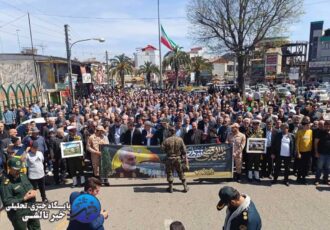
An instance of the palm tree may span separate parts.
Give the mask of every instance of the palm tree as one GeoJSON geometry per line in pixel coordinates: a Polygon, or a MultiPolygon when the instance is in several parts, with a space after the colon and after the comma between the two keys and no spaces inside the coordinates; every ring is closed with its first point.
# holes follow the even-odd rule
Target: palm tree
{"type": "Polygon", "coordinates": [[[169,51],[166,55],[165,53],[163,64],[164,68],[168,66],[171,66],[171,69],[175,71],[176,82],[175,83],[175,89],[177,89],[178,85],[178,77],[180,68],[183,67],[187,66],[190,62],[190,58],[188,54],[186,52],[182,51],[180,47],[176,47],[171,51],[169,51]]]}
{"type": "Polygon", "coordinates": [[[115,56],[114,59],[111,59],[111,74],[116,75],[114,74],[118,74],[120,76],[121,84],[122,88],[124,88],[125,80],[124,78],[125,74],[131,74],[133,71],[133,65],[134,67],[132,60],[124,54],[120,54],[122,55],[115,56]]]}
{"type": "Polygon", "coordinates": [[[146,74],[147,84],[150,85],[151,75],[152,73],[157,74],[161,73],[160,72],[159,68],[154,64],[151,62],[148,61],[143,64],[145,65],[141,65],[139,70],[139,74],[140,73],[146,74]]]}
{"type": "Polygon", "coordinates": [[[200,76],[201,71],[207,71],[211,72],[213,70],[213,66],[212,63],[208,62],[208,60],[203,58],[204,57],[199,56],[191,58],[191,63],[189,67],[190,71],[195,73],[195,78],[197,82],[197,85],[200,85],[201,81],[200,76]]]}

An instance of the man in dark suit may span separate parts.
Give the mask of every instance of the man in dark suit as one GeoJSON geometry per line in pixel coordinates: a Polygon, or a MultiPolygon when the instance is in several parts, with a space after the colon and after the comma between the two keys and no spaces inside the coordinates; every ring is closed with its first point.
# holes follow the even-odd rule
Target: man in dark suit
{"type": "Polygon", "coordinates": [[[230,126],[230,118],[226,117],[224,120],[223,124],[219,129],[218,133],[217,133],[219,137],[219,139],[221,143],[225,143],[227,139],[227,137],[229,134],[231,130],[229,124],[230,126]]]}
{"type": "Polygon", "coordinates": [[[183,139],[186,133],[187,133],[185,128],[182,127],[182,120],[180,119],[178,119],[176,123],[175,130],[175,134],[177,137],[181,137],[183,139]]]}
{"type": "Polygon", "coordinates": [[[155,130],[151,127],[153,127],[153,125],[150,121],[146,121],[144,124],[144,129],[142,131],[142,139],[143,145],[148,146],[153,146],[157,145],[157,139],[154,138],[154,134],[155,130]]]}
{"type": "Polygon", "coordinates": [[[120,123],[120,118],[116,118],[115,121],[114,125],[113,125],[110,127],[108,137],[110,145],[111,144],[115,144],[117,145],[121,143],[121,135],[122,137],[125,132],[126,134],[127,129],[128,129],[126,125],[120,123]]]}
{"type": "Polygon", "coordinates": [[[192,124],[192,129],[188,131],[189,132],[185,135],[184,140],[185,144],[188,145],[201,144],[202,142],[203,131],[197,128],[197,124],[198,123],[194,122],[192,124]]]}
{"type": "Polygon", "coordinates": [[[210,129],[209,124],[209,119],[205,113],[203,116],[203,120],[199,121],[198,124],[198,129],[202,131],[203,132],[208,132],[209,127],[210,129]]]}
{"type": "Polygon", "coordinates": [[[129,122],[128,125],[128,130],[123,134],[122,139],[122,144],[127,145],[142,145],[142,134],[140,131],[140,130],[135,127],[133,122],[129,122]]]}
{"type": "Polygon", "coordinates": [[[271,176],[273,169],[273,161],[271,157],[272,151],[272,143],[275,137],[278,132],[277,129],[274,129],[272,120],[270,119],[266,121],[266,126],[263,130],[263,138],[266,138],[267,140],[267,150],[265,155],[263,155],[263,158],[261,163],[262,165],[262,177],[271,177],[271,176]]]}

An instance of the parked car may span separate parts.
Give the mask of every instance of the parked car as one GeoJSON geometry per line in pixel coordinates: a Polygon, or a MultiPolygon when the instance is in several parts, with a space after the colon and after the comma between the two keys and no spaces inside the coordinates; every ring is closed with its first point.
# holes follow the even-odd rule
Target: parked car
{"type": "Polygon", "coordinates": [[[316,99],[318,102],[327,103],[329,100],[329,96],[326,90],[314,90],[310,91],[312,92],[310,99],[312,100],[316,99]]]}
{"type": "Polygon", "coordinates": [[[282,88],[277,88],[276,93],[277,91],[277,94],[281,97],[286,97],[291,96],[291,93],[289,89],[285,87],[280,87],[282,88]]]}
{"type": "Polygon", "coordinates": [[[250,88],[245,88],[245,96],[246,98],[250,97],[254,97],[253,96],[254,91],[250,88]]]}

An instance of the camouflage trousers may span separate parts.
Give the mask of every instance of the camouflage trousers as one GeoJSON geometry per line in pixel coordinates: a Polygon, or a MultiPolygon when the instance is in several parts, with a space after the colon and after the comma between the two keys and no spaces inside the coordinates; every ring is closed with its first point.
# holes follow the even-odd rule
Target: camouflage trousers
{"type": "Polygon", "coordinates": [[[165,164],[166,168],[167,180],[168,182],[172,183],[174,179],[173,176],[174,170],[177,172],[178,176],[179,177],[181,181],[185,179],[184,170],[183,172],[181,160],[180,158],[169,158],[167,159],[165,164]]]}

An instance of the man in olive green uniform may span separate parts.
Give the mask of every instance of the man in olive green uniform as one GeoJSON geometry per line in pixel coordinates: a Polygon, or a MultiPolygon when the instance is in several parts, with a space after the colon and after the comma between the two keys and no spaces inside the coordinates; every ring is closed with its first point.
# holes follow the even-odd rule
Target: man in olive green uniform
{"type": "MultiPolygon", "coordinates": [[[[253,171],[254,173],[254,177],[257,182],[260,182],[260,175],[259,175],[261,155],[260,153],[248,153],[247,156],[247,163],[248,177],[248,181],[251,182],[252,182],[253,176],[253,171]]],[[[247,138],[263,138],[264,134],[262,128],[261,130],[260,125],[261,121],[256,119],[252,121],[252,129],[249,130],[246,134],[247,138]]]]}
{"type": "Polygon", "coordinates": [[[169,184],[168,192],[172,193],[173,191],[173,173],[175,169],[184,187],[184,192],[188,192],[188,189],[183,169],[182,164],[182,160],[185,160],[185,162],[188,166],[188,160],[186,154],[186,148],[182,138],[175,136],[175,128],[170,126],[169,130],[169,134],[170,136],[166,139],[164,140],[161,146],[162,151],[166,153],[166,164],[165,162],[167,176],[167,180],[169,184]]]}
{"type": "MultiPolygon", "coordinates": [[[[22,164],[20,160],[16,158],[11,158],[8,162],[9,171],[8,175],[4,175],[2,179],[2,183],[0,187],[0,192],[1,198],[3,202],[4,208],[12,205],[23,204],[27,203],[28,206],[35,202],[36,192],[31,184],[25,174],[21,174],[20,171],[22,164]]],[[[23,216],[32,216],[35,214],[29,209],[20,209],[14,210],[12,209],[7,212],[7,215],[13,226],[15,230],[26,230],[27,228],[30,230],[40,230],[40,223],[38,219],[29,219],[26,223],[22,219],[23,216]]]]}

